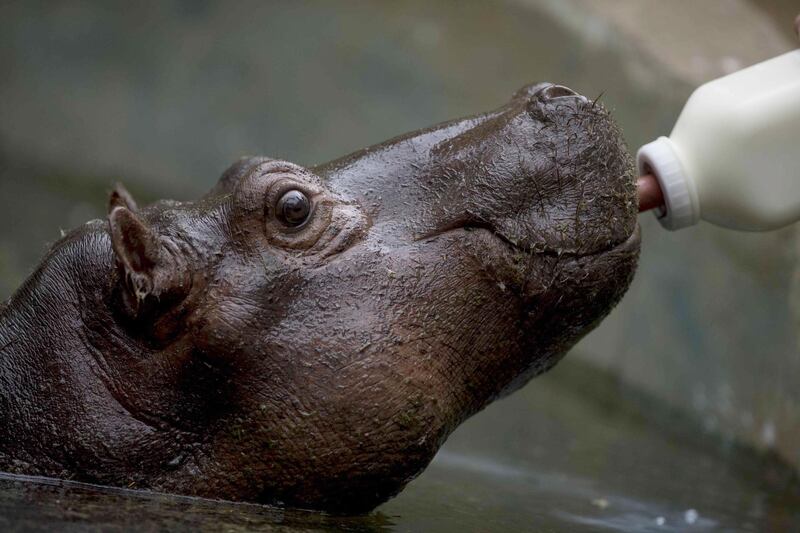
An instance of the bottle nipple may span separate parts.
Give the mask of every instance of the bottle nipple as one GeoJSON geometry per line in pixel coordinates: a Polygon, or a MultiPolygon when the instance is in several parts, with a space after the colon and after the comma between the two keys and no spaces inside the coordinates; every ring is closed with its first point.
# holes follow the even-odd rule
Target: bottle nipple
{"type": "Polygon", "coordinates": [[[657,179],[653,174],[645,174],[637,178],[637,189],[640,213],[648,211],[657,208],[663,208],[664,204],[664,197],[657,179]]]}

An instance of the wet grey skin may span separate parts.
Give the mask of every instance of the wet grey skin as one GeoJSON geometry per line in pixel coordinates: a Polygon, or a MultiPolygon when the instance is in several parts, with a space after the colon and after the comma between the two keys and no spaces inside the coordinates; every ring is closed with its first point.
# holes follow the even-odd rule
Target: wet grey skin
{"type": "Polygon", "coordinates": [[[411,133],[311,169],[259,156],[234,163],[209,193],[195,202],[162,201],[141,209],[121,186],[110,195],[108,220],[89,222],[55,243],[34,273],[0,311],[0,470],[65,478],[103,484],[348,513],[366,512],[396,494],[426,467],[449,434],[465,419],[554,365],[576,341],[593,329],[621,298],[634,274],[640,247],[632,161],[617,127],[603,107],[561,86],[540,83],[522,89],[500,109],[411,133]]]}

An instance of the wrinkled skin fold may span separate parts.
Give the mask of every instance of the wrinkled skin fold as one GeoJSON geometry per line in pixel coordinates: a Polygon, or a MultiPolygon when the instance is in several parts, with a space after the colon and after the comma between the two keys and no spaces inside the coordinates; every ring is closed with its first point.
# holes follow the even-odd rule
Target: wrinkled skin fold
{"type": "Polygon", "coordinates": [[[311,169],[263,157],[245,158],[228,169],[211,192],[195,202],[161,202],[140,208],[121,186],[111,194],[108,220],[88,222],[53,245],[39,267],[0,311],[0,468],[7,471],[211,497],[303,507],[341,513],[366,512],[397,493],[425,468],[450,433],[465,419],[552,366],[617,304],[632,279],[640,249],[633,164],[616,125],[602,107],[560,86],[539,83],[520,90],[506,105],[490,112],[417,131],[311,169]]]}

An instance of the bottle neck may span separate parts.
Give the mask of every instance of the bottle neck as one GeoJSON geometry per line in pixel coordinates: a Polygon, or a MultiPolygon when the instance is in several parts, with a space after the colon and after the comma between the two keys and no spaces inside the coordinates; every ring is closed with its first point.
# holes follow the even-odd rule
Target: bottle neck
{"type": "Polygon", "coordinates": [[[684,166],[672,141],[666,137],[662,137],[640,148],[637,154],[637,163],[640,176],[649,175],[655,177],[656,183],[646,179],[643,184],[651,189],[640,189],[640,211],[642,210],[641,193],[647,193],[648,200],[661,204],[661,209],[655,212],[659,221],[666,229],[675,230],[694,225],[700,220],[700,208],[695,186],[684,166]],[[659,202],[657,198],[658,194],[653,195],[652,186],[657,186],[664,201],[659,202]]]}

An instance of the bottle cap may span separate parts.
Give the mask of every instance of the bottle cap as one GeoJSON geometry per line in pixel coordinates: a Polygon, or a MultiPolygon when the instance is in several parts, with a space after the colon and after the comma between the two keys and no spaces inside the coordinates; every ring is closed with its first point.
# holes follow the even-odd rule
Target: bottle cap
{"type": "Polygon", "coordinates": [[[662,136],[656,140],[640,148],[637,154],[637,163],[640,176],[649,173],[654,175],[657,179],[663,194],[665,205],[659,209],[655,210],[656,216],[663,227],[672,230],[676,230],[696,224],[699,220],[699,207],[694,189],[693,184],[686,173],[670,139],[662,136]]]}

